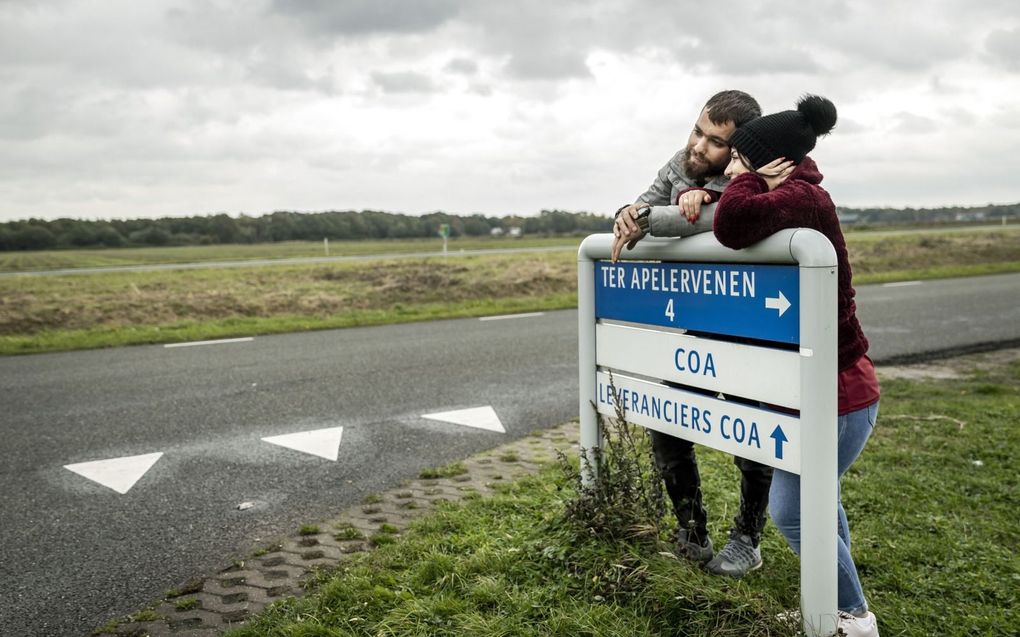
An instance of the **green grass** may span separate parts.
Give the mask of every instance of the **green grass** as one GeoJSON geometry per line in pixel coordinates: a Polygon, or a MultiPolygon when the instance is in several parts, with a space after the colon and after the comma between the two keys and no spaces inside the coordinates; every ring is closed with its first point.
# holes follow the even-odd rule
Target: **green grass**
{"type": "Polygon", "coordinates": [[[340,530],[334,534],[334,538],[339,541],[361,540],[364,539],[364,534],[359,530],[353,527],[348,526],[340,530]]]}
{"type": "MultiPolygon", "coordinates": [[[[371,260],[359,262],[151,272],[0,278],[0,354],[21,354],[139,344],[156,344],[313,330],[576,308],[576,256],[571,245],[561,251],[438,259],[371,260]]],[[[854,233],[847,238],[857,285],[912,279],[939,278],[1020,271],[1020,232],[969,231],[928,234],[854,233]]]]}
{"type": "Polygon", "coordinates": [[[201,607],[201,601],[195,598],[185,598],[174,601],[174,605],[175,609],[181,612],[195,609],[201,607]]]}
{"type": "MultiPolygon", "coordinates": [[[[536,477],[501,485],[495,497],[474,499],[462,505],[443,503],[394,541],[348,562],[337,572],[321,575],[309,596],[276,604],[231,637],[422,635],[523,636],[538,635],[751,637],[789,635],[791,631],[774,620],[775,613],[798,606],[799,562],[770,523],[763,539],[764,567],[740,581],[711,576],[649,543],[618,541],[575,531],[564,522],[564,503],[573,489],[560,468],[550,467],[536,477]]],[[[1020,588],[1020,536],[1017,523],[1020,453],[1020,362],[967,380],[930,382],[886,381],[878,426],[864,453],[842,481],[844,503],[851,521],[854,553],[866,593],[885,637],[1014,635],[1020,627],[1017,593],[1020,588]]],[[[737,506],[738,473],[727,455],[701,448],[699,457],[714,538],[721,541],[737,506]]]]}
{"type": "MultiPolygon", "coordinates": [[[[279,259],[326,256],[322,242],[287,242],[241,245],[228,244],[201,246],[84,249],[0,252],[0,272],[18,272],[73,268],[82,268],[223,261],[240,261],[256,259],[279,259]]],[[[442,239],[421,239],[348,241],[330,241],[329,256],[350,256],[442,252],[442,239]]],[[[448,251],[565,246],[564,249],[576,249],[582,237],[527,237],[517,238],[464,237],[449,239],[448,251]]]]}
{"type": "Polygon", "coordinates": [[[419,478],[424,479],[434,479],[452,477],[464,474],[468,472],[467,468],[460,462],[456,462],[442,467],[434,468],[427,468],[420,471],[419,478]]]}
{"type": "Polygon", "coordinates": [[[323,265],[298,265],[220,270],[126,273],[0,279],[0,355],[138,344],[175,342],[519,312],[559,309],[576,305],[576,257],[571,251],[547,253],[482,256],[443,260],[374,261],[323,265]]]}

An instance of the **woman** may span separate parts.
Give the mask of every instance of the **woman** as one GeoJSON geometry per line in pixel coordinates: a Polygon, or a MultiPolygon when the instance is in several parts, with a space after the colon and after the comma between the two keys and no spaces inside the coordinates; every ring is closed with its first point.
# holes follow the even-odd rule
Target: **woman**
{"type": "MultiPolygon", "coordinates": [[[[836,109],[828,99],[809,95],[798,101],[797,110],[776,113],[753,120],[738,128],[730,137],[731,161],[725,172],[732,179],[719,200],[714,219],[713,231],[720,243],[736,250],[750,246],[782,229],[804,227],[820,231],[832,242],[838,258],[838,476],[842,476],[862,451],[876,421],[879,399],[879,388],[873,364],[866,354],[868,342],[855,315],[854,293],[846,245],[831,198],[819,185],[823,177],[808,153],[814,148],[817,137],[829,133],[836,123],[836,109]]],[[[846,514],[840,501],[838,505],[838,622],[839,634],[851,637],[878,637],[877,621],[868,608],[850,551],[850,537],[846,514]]],[[[769,509],[778,528],[795,551],[800,550],[800,476],[776,469],[771,487],[769,509]]],[[[692,198],[680,196],[681,207],[692,198]]]]}

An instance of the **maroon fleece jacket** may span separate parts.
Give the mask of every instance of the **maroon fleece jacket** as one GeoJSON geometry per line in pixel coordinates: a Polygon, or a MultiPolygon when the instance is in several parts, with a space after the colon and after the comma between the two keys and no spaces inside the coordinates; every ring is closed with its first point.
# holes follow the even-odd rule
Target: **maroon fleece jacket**
{"type": "Polygon", "coordinates": [[[842,234],[834,205],[828,193],[819,185],[823,177],[811,157],[805,157],[785,182],[770,192],[760,175],[748,172],[737,176],[727,186],[716,207],[713,225],[714,233],[720,243],[734,249],[742,249],[754,244],[783,229],[803,227],[815,229],[825,235],[835,248],[838,264],[838,369],[842,371],[854,365],[868,349],[868,342],[855,315],[855,295],[845,239],[842,234]]]}

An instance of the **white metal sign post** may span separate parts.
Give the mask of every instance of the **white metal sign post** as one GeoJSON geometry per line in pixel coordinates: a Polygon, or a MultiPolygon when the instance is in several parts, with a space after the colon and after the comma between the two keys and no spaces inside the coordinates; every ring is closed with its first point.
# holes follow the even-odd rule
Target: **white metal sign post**
{"type": "Polygon", "coordinates": [[[598,469],[593,451],[603,444],[597,413],[613,417],[618,399],[630,422],[801,475],[801,608],[804,632],[811,637],[831,636],[836,632],[837,585],[836,534],[837,506],[837,260],[832,244],[819,232],[808,229],[784,230],[749,248],[737,251],[723,247],[708,233],[679,240],[645,238],[618,263],[609,262],[612,234],[589,235],[578,252],[578,286],[581,454],[584,479],[591,480],[598,469]]]}

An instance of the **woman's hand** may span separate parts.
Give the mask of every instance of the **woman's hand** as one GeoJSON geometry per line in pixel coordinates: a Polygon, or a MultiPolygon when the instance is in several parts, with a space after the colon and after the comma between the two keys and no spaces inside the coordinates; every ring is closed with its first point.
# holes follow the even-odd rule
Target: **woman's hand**
{"type": "Polygon", "coordinates": [[[756,172],[767,184],[769,191],[773,190],[780,185],[786,180],[796,167],[795,163],[791,160],[780,157],[759,168],[756,172]]]}
{"type": "Polygon", "coordinates": [[[701,206],[712,202],[712,197],[710,193],[700,190],[690,190],[680,195],[678,202],[681,214],[692,224],[696,222],[700,217],[701,211],[701,206]]]}

